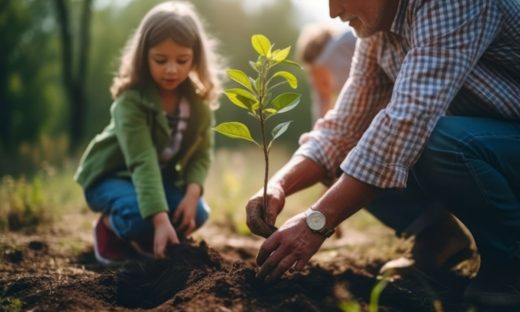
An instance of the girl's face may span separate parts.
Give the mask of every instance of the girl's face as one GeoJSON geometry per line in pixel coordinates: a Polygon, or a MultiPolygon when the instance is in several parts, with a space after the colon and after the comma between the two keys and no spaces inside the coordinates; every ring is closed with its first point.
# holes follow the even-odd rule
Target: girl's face
{"type": "Polygon", "coordinates": [[[193,62],[193,49],[178,44],[171,39],[167,39],[150,48],[148,52],[148,63],[151,77],[161,91],[165,92],[174,91],[188,76],[192,68],[193,62]]]}

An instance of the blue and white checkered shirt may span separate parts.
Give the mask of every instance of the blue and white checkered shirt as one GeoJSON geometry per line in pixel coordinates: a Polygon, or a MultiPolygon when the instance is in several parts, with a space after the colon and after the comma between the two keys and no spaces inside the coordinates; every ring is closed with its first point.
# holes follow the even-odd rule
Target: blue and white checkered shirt
{"type": "Polygon", "coordinates": [[[305,156],[323,165],[331,179],[339,166],[347,174],[366,183],[383,188],[405,188],[409,171],[419,157],[428,138],[440,117],[447,114],[489,117],[512,120],[520,120],[520,0],[401,0],[390,31],[377,33],[371,37],[358,41],[349,79],[343,88],[335,107],[319,120],[295,154],[305,156]]]}

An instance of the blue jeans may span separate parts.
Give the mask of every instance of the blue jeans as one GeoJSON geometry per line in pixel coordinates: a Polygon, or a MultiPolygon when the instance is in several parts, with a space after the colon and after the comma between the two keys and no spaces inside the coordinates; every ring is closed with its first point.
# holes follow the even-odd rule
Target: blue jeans
{"type": "MultiPolygon", "coordinates": [[[[153,239],[154,229],[150,219],[143,219],[140,214],[136,190],[131,180],[123,178],[106,178],[85,190],[85,196],[87,203],[92,210],[109,216],[110,223],[116,235],[125,240],[138,241],[149,241],[153,239]]],[[[163,186],[170,214],[175,211],[178,205],[184,196],[184,191],[172,185],[171,180],[163,175],[163,186]]],[[[196,229],[204,224],[209,217],[210,209],[202,198],[197,202],[196,223],[196,229]]]]}
{"type": "Polygon", "coordinates": [[[395,228],[397,232],[403,231],[423,214],[432,212],[442,205],[459,218],[470,230],[477,244],[481,257],[482,265],[500,265],[515,257],[520,257],[520,122],[474,117],[462,117],[448,116],[440,119],[426,145],[425,149],[411,172],[408,187],[403,191],[390,190],[384,192],[369,206],[369,210],[387,224],[395,228]]]}

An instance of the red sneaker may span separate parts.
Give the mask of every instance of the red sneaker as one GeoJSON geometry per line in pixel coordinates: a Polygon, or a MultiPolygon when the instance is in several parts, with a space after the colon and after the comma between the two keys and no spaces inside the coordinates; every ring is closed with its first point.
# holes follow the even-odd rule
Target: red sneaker
{"type": "Polygon", "coordinates": [[[96,259],[101,263],[105,265],[113,264],[134,258],[135,258],[135,253],[128,242],[120,238],[110,229],[106,225],[103,221],[103,216],[101,216],[94,226],[94,250],[96,259]]]}

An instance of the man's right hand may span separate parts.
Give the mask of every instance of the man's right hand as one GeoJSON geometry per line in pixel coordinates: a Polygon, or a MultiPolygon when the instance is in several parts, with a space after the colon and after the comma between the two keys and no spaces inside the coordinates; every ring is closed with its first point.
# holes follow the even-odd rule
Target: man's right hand
{"type": "Polygon", "coordinates": [[[268,185],[266,194],[267,200],[267,208],[264,204],[263,193],[263,188],[250,198],[246,206],[247,220],[247,224],[249,228],[253,233],[267,238],[278,229],[275,226],[276,218],[283,208],[285,203],[285,193],[283,189],[280,185],[275,184],[273,185],[268,185]]]}

